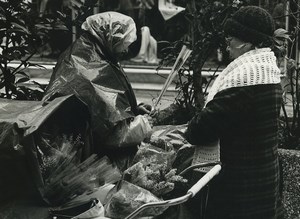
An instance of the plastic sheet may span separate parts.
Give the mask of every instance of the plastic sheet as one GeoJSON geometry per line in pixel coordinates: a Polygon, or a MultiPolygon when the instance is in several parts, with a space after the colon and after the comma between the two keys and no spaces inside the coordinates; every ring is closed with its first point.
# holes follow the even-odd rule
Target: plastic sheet
{"type": "Polygon", "coordinates": [[[161,197],[166,194],[172,191],[175,186],[175,182],[186,182],[181,176],[176,175],[176,169],[171,168],[177,153],[173,150],[166,151],[160,148],[147,144],[143,143],[140,147],[133,161],[135,163],[124,172],[124,179],[132,183],[150,191],[156,196],[161,197]]]}
{"type": "Polygon", "coordinates": [[[158,147],[163,148],[173,147],[176,151],[176,157],[173,163],[173,168],[176,168],[178,172],[180,172],[190,166],[194,160],[195,146],[188,143],[184,136],[184,133],[187,127],[186,123],[183,125],[172,125],[160,126],[156,126],[150,139],[149,143],[158,147]]]}
{"type": "Polygon", "coordinates": [[[112,11],[96,14],[88,17],[82,25],[82,29],[89,32],[100,41],[104,42],[110,52],[114,54],[123,52],[126,47],[136,40],[137,36],[136,35],[136,27],[134,22],[132,18],[123,14],[112,11]]]}
{"type": "Polygon", "coordinates": [[[152,130],[152,129],[147,118],[141,115],[138,115],[140,116],[136,116],[133,120],[126,121],[128,120],[123,121],[123,122],[116,126],[112,134],[109,136],[107,142],[106,140],[106,145],[110,147],[120,147],[136,145],[140,144],[145,138],[150,137],[152,130]]]}
{"type": "Polygon", "coordinates": [[[59,208],[52,208],[49,210],[52,216],[58,219],[65,219],[69,218],[76,219],[82,219],[97,218],[103,216],[104,216],[104,208],[102,204],[99,200],[95,199],[91,199],[83,203],[76,204],[58,207],[59,208]]]}
{"type": "MultiPolygon", "coordinates": [[[[146,203],[161,201],[161,200],[148,191],[140,187],[130,183],[126,181],[121,181],[118,191],[113,194],[109,200],[106,206],[105,205],[106,212],[105,216],[117,219],[121,218],[125,218],[127,216],[135,210],[142,205],[146,203]]],[[[167,208],[162,207],[160,208],[155,208],[149,209],[144,211],[142,216],[155,216],[161,214],[167,208]]]]}
{"type": "Polygon", "coordinates": [[[153,164],[164,164],[166,167],[166,169],[170,169],[176,157],[176,153],[174,149],[173,148],[169,148],[169,150],[165,150],[147,143],[143,142],[139,147],[139,148],[133,160],[133,163],[141,162],[145,165],[153,164]]]}
{"type": "Polygon", "coordinates": [[[94,15],[88,17],[82,26],[83,33],[65,52],[60,55],[51,78],[45,95],[43,100],[50,100],[60,96],[74,94],[88,106],[91,117],[92,127],[95,137],[94,142],[99,147],[107,147],[106,142],[108,136],[111,135],[116,126],[122,125],[127,121],[134,118],[138,113],[136,99],[133,90],[127,77],[117,61],[118,54],[124,52],[132,42],[136,40],[136,29],[134,21],[128,16],[115,12],[105,12],[94,15]]]}
{"type": "Polygon", "coordinates": [[[42,192],[44,199],[48,201],[50,204],[58,206],[67,202],[79,195],[86,193],[92,192],[93,190],[106,183],[115,183],[121,179],[121,175],[117,168],[113,167],[110,162],[106,157],[100,159],[95,155],[90,156],[89,158],[80,163],[75,161],[72,155],[67,156],[64,154],[66,158],[62,162],[55,164],[56,168],[51,170],[51,175],[46,179],[42,192]]]}
{"type": "MultiPolygon", "coordinates": [[[[75,134],[81,134],[84,142],[89,138],[88,129],[88,112],[86,106],[74,96],[66,96],[56,99],[49,103],[41,101],[21,101],[0,99],[0,188],[0,201],[6,202],[16,196],[29,195],[35,191],[34,184],[39,188],[43,186],[40,169],[37,163],[35,144],[33,140],[34,136],[39,130],[43,130],[46,126],[53,127],[53,130],[57,130],[53,134],[73,132],[75,134]],[[74,117],[82,116],[75,120],[74,117]]],[[[91,150],[89,143],[85,142],[85,147],[81,152],[81,158],[88,155],[91,150]]]]}
{"type": "Polygon", "coordinates": [[[150,143],[158,147],[162,147],[168,143],[170,144],[177,150],[183,145],[188,143],[185,138],[184,135],[185,129],[186,131],[187,125],[186,124],[182,125],[176,125],[178,126],[172,125],[160,126],[156,126],[151,136],[150,143]]]}

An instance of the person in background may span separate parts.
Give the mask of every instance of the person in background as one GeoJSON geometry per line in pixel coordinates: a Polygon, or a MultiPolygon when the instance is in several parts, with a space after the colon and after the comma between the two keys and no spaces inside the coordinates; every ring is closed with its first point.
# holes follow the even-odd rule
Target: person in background
{"type": "Polygon", "coordinates": [[[94,139],[95,151],[101,154],[105,149],[119,148],[133,146],[139,143],[148,135],[151,130],[151,117],[142,115],[150,113],[151,106],[144,104],[138,104],[134,93],[130,83],[119,62],[127,51],[130,44],[136,40],[136,27],[133,19],[128,16],[115,12],[111,11],[93,15],[87,18],[81,27],[83,31],[82,35],[64,52],[60,56],[55,67],[45,94],[44,100],[51,100],[58,96],[73,94],[77,96],[80,100],[87,104],[91,115],[92,128],[94,139]]]}
{"type": "Polygon", "coordinates": [[[272,13],[273,18],[274,18],[276,30],[278,28],[285,28],[285,17],[286,19],[284,12],[285,14],[285,4],[282,2],[278,2],[275,6],[272,13]]]}
{"type": "Polygon", "coordinates": [[[43,17],[46,19],[52,19],[53,25],[49,31],[48,35],[44,36],[46,43],[40,50],[39,52],[41,56],[46,58],[57,59],[60,54],[71,44],[72,40],[72,33],[68,30],[72,27],[67,23],[70,23],[71,15],[70,4],[70,0],[41,0],[40,5],[39,12],[41,17],[43,17]],[[68,21],[64,22],[60,21],[57,17],[59,13],[67,15],[66,17],[68,21]]]}
{"type": "Polygon", "coordinates": [[[155,4],[155,0],[141,0],[141,2],[145,7],[145,8],[149,9],[153,9],[152,8],[155,4]]]}
{"type": "Polygon", "coordinates": [[[248,6],[240,9],[226,22],[224,28],[227,35],[228,50],[233,61],[223,70],[215,81],[208,95],[204,109],[196,114],[189,124],[185,134],[188,141],[193,145],[217,145],[213,143],[219,141],[220,157],[222,169],[219,175],[213,179],[210,185],[206,215],[207,219],[237,219],[254,218],[273,219],[282,217],[279,185],[280,179],[277,146],[278,148],[278,120],[282,98],[282,92],[280,82],[280,71],[276,64],[276,57],[271,49],[273,42],[274,22],[271,15],[264,9],[254,6],[248,6]]]}

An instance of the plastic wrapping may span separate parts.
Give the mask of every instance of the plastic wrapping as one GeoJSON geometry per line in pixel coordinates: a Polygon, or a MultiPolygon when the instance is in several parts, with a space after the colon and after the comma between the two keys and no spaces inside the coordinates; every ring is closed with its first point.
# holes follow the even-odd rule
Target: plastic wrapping
{"type": "MultiPolygon", "coordinates": [[[[219,142],[215,142],[210,145],[200,145],[202,146],[191,145],[185,138],[184,134],[187,128],[186,124],[182,125],[176,125],[157,126],[153,132],[150,139],[151,144],[161,148],[173,146],[176,150],[177,154],[174,162],[173,167],[177,168],[180,172],[191,165],[200,164],[198,163],[216,162],[220,160],[220,153],[219,142]]],[[[203,167],[196,170],[206,173],[213,167],[203,167]]]]}
{"type": "Polygon", "coordinates": [[[137,36],[136,35],[136,27],[134,22],[132,18],[123,14],[112,11],[96,14],[88,17],[82,25],[82,29],[87,31],[100,41],[105,43],[108,49],[112,54],[119,53],[123,52],[126,47],[136,40],[137,36]]]}
{"type": "Polygon", "coordinates": [[[163,148],[173,147],[176,151],[176,157],[173,163],[173,168],[176,168],[178,172],[180,172],[190,166],[194,160],[195,146],[196,145],[192,145],[185,139],[184,135],[185,129],[186,131],[187,125],[185,124],[183,125],[175,125],[157,126],[155,127],[150,139],[150,144],[158,147],[163,148]]]}
{"type": "Polygon", "coordinates": [[[117,74],[121,74],[115,69],[114,69],[108,64],[103,61],[99,60],[99,66],[93,65],[94,69],[84,70],[80,71],[76,68],[82,63],[77,63],[77,59],[74,59],[73,64],[75,66],[58,65],[52,76],[52,78],[49,83],[47,92],[44,98],[46,100],[52,99],[58,96],[62,96],[72,94],[74,94],[88,106],[91,117],[92,129],[95,134],[99,138],[99,142],[103,144],[106,138],[117,124],[122,121],[134,117],[133,112],[126,110],[131,107],[125,93],[127,88],[125,88],[118,84],[116,80],[117,74]],[[89,81],[95,79],[100,76],[104,80],[97,84],[89,81]]]}
{"type": "MultiPolygon", "coordinates": [[[[113,194],[105,207],[106,211],[105,216],[116,219],[123,218],[127,216],[135,210],[142,205],[146,203],[162,201],[154,195],[148,191],[140,187],[130,183],[126,181],[121,181],[118,191],[113,194]]],[[[143,216],[155,216],[161,214],[167,208],[163,207],[158,208],[154,208],[143,211],[143,216]]]]}
{"type": "Polygon", "coordinates": [[[23,101],[0,99],[0,172],[0,201],[6,202],[15,196],[21,196],[25,193],[33,193],[35,189],[34,185],[39,188],[43,187],[42,175],[37,160],[36,145],[34,139],[35,134],[41,130],[45,130],[45,126],[52,127],[54,136],[59,133],[69,133],[80,134],[86,146],[81,150],[81,158],[87,157],[91,150],[90,146],[88,142],[89,137],[88,130],[89,116],[86,106],[74,96],[67,96],[56,99],[49,103],[41,101],[23,101]],[[81,114],[80,118],[74,119],[74,118],[81,114]]]}
{"type": "Polygon", "coordinates": [[[163,147],[167,145],[167,144],[171,144],[177,151],[183,145],[188,143],[184,136],[184,133],[187,127],[186,123],[183,125],[176,125],[178,126],[172,125],[160,126],[156,126],[151,136],[150,143],[158,147],[163,147]]]}
{"type": "Polygon", "coordinates": [[[42,192],[44,199],[48,201],[51,205],[60,205],[65,203],[69,201],[79,195],[86,193],[92,192],[96,188],[106,183],[114,183],[121,179],[121,175],[117,168],[113,167],[108,159],[104,157],[100,159],[95,155],[90,156],[89,158],[80,163],[75,161],[72,155],[67,157],[64,161],[56,164],[56,169],[52,169],[51,175],[46,179],[42,192]]]}
{"type": "Polygon", "coordinates": [[[110,147],[120,147],[136,145],[140,144],[145,138],[150,137],[152,130],[152,129],[147,118],[141,115],[138,115],[140,116],[136,116],[133,120],[126,121],[128,120],[126,120],[117,125],[112,133],[108,138],[106,142],[106,145],[110,147]]]}
{"type": "Polygon", "coordinates": [[[83,203],[76,204],[58,207],[59,208],[52,208],[49,210],[52,216],[58,219],[65,219],[69,218],[74,219],[82,219],[97,218],[103,216],[104,216],[104,208],[102,204],[99,200],[95,199],[90,200],[83,203]]]}
{"type": "MultiPolygon", "coordinates": [[[[22,193],[26,193],[29,189],[22,184],[28,184],[32,190],[38,191],[43,199],[51,205],[59,205],[68,201],[78,195],[91,190],[105,183],[113,183],[121,179],[121,175],[118,169],[112,165],[106,157],[100,159],[92,153],[93,149],[89,143],[91,137],[89,126],[90,122],[88,109],[79,99],[74,96],[63,96],[55,99],[49,103],[41,101],[23,101],[1,100],[0,119],[1,138],[0,141],[0,158],[5,158],[0,160],[1,164],[0,171],[1,180],[0,181],[0,200],[4,202],[11,198],[15,191],[24,190],[22,193]]],[[[21,196],[24,194],[16,194],[21,196]]]]}
{"type": "Polygon", "coordinates": [[[93,140],[98,147],[105,147],[107,138],[111,134],[117,125],[124,123],[137,115],[137,105],[135,95],[128,79],[124,72],[116,60],[117,54],[124,51],[136,38],[136,30],[134,21],[128,16],[115,12],[105,12],[89,16],[83,24],[81,29],[85,30],[81,36],[63,53],[60,56],[55,67],[45,94],[44,100],[50,100],[60,96],[74,94],[88,106],[91,117],[92,127],[94,134],[97,138],[93,140]]]}
{"type": "Polygon", "coordinates": [[[145,165],[156,164],[164,164],[166,167],[166,169],[170,169],[176,157],[176,152],[173,148],[169,148],[169,150],[165,150],[152,145],[147,143],[142,142],[133,160],[133,164],[134,163],[140,162],[145,165]]]}
{"type": "Polygon", "coordinates": [[[124,172],[124,179],[132,183],[150,191],[150,192],[159,197],[161,197],[166,194],[172,191],[175,186],[175,182],[186,182],[181,176],[176,175],[176,169],[172,169],[172,165],[174,160],[176,156],[176,152],[173,150],[166,151],[162,149],[148,144],[142,143],[133,161],[135,163],[124,172]]]}

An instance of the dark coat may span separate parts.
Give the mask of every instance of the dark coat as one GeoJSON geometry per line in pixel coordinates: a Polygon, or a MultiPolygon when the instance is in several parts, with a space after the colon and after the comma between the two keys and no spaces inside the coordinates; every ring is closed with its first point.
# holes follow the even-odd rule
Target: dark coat
{"type": "Polygon", "coordinates": [[[208,218],[231,218],[242,219],[247,218],[256,219],[278,218],[278,210],[280,206],[279,193],[279,169],[277,149],[278,143],[278,119],[282,100],[280,83],[269,85],[258,85],[225,89],[215,95],[214,99],[209,102],[206,107],[193,118],[190,122],[187,129],[186,136],[189,142],[196,145],[206,144],[220,139],[220,157],[222,164],[222,169],[220,173],[212,182],[209,192],[209,198],[207,210],[207,214],[208,218]]]}

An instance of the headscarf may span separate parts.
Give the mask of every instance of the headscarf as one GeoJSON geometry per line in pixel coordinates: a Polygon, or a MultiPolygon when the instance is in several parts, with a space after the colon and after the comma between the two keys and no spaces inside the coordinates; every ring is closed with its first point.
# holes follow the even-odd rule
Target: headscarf
{"type": "Polygon", "coordinates": [[[127,49],[130,44],[135,41],[137,37],[136,34],[136,27],[134,22],[132,18],[117,12],[110,11],[107,12],[96,14],[88,17],[81,27],[82,29],[87,31],[99,40],[106,48],[111,54],[115,55],[116,53],[120,53],[127,49]]]}

